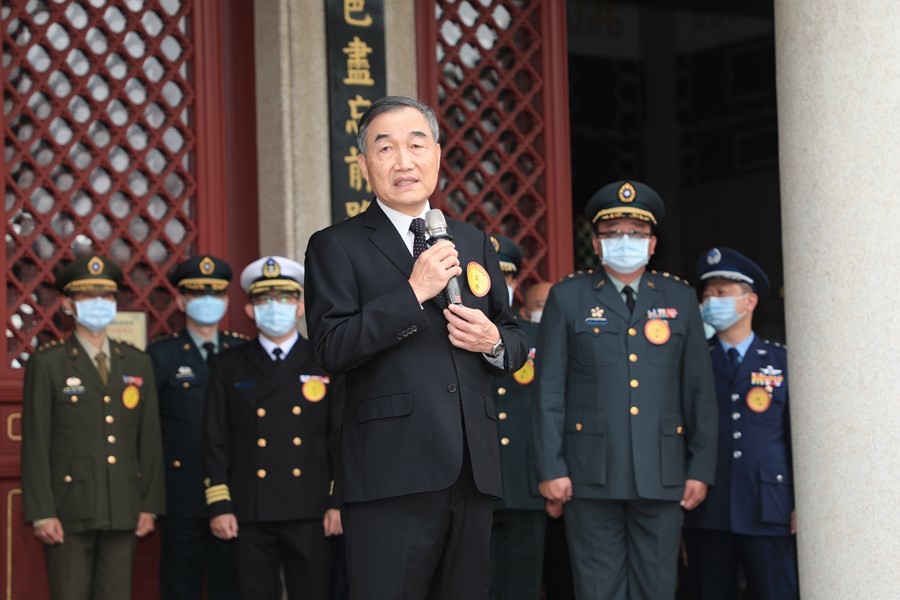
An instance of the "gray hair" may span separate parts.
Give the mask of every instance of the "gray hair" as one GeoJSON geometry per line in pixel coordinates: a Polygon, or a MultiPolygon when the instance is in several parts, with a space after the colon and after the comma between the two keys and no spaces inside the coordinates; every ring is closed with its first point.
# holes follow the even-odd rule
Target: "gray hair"
{"type": "Polygon", "coordinates": [[[439,144],[440,133],[437,118],[433,109],[427,105],[415,99],[405,96],[385,96],[373,102],[369,109],[363,114],[358,123],[357,146],[360,154],[366,156],[366,136],[369,125],[379,114],[406,108],[414,108],[424,116],[435,142],[439,144]]]}

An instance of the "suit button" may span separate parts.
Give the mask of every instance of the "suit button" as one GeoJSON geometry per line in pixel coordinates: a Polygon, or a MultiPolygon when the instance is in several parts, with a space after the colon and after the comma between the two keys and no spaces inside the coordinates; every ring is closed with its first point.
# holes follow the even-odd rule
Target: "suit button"
{"type": "Polygon", "coordinates": [[[639,413],[639,411],[638,407],[634,406],[633,405],[630,409],[630,414],[633,415],[638,415],[639,413]]]}
{"type": "Polygon", "coordinates": [[[632,362],[637,362],[638,358],[636,354],[630,354],[629,356],[629,360],[632,362]]]}
{"type": "Polygon", "coordinates": [[[742,433],[739,431],[735,431],[734,433],[733,431],[732,438],[736,440],[741,438],[742,437],[742,433]]]}
{"type": "Polygon", "coordinates": [[[732,419],[736,421],[740,419],[741,418],[741,414],[737,412],[733,412],[735,413],[732,413],[732,419]]]}
{"type": "Polygon", "coordinates": [[[630,386],[633,388],[637,388],[639,385],[639,381],[636,379],[632,379],[630,382],[630,386]]]}
{"type": "Polygon", "coordinates": [[[294,437],[292,441],[293,445],[296,446],[300,446],[302,443],[302,441],[300,437],[294,437]]]}
{"type": "Polygon", "coordinates": [[[186,389],[189,388],[190,388],[190,383],[188,382],[183,382],[182,386],[186,389]]]}
{"type": "Polygon", "coordinates": [[[109,404],[111,401],[111,397],[107,395],[103,397],[103,402],[107,404],[109,404]]]}
{"type": "Polygon", "coordinates": [[[105,422],[108,424],[110,424],[114,423],[115,418],[111,415],[107,415],[105,418],[105,422]]]}
{"type": "Polygon", "coordinates": [[[402,333],[398,333],[397,335],[397,339],[401,341],[403,336],[402,333]]]}
{"type": "Polygon", "coordinates": [[[506,446],[510,444],[510,439],[507,437],[503,437],[500,441],[503,446],[506,446]]]}
{"type": "Polygon", "coordinates": [[[736,393],[733,393],[731,396],[731,400],[733,401],[737,401],[740,397],[740,395],[736,393]]]}
{"type": "Polygon", "coordinates": [[[449,384],[447,387],[448,392],[453,393],[457,392],[457,388],[456,384],[449,384]]]}
{"type": "Polygon", "coordinates": [[[501,387],[497,389],[498,396],[499,395],[505,395],[507,391],[506,388],[502,387],[501,387]]]}
{"type": "Polygon", "coordinates": [[[634,328],[629,328],[628,333],[630,336],[634,336],[637,334],[637,330],[634,328]]]}
{"type": "Polygon", "coordinates": [[[117,460],[115,456],[111,455],[109,457],[108,455],[107,462],[111,465],[112,465],[116,464],[117,460]]]}
{"type": "Polygon", "coordinates": [[[508,415],[507,414],[506,412],[501,412],[498,414],[498,418],[501,420],[506,420],[508,415]]]}
{"type": "Polygon", "coordinates": [[[295,415],[300,415],[302,411],[301,407],[298,405],[296,405],[292,407],[292,414],[295,415]]]}
{"type": "Polygon", "coordinates": [[[116,437],[113,435],[109,435],[107,438],[108,443],[112,444],[116,442],[116,437]]]}
{"type": "Polygon", "coordinates": [[[261,479],[265,478],[266,476],[266,470],[264,469],[258,469],[257,472],[257,477],[261,479]]]}
{"type": "Polygon", "coordinates": [[[73,403],[77,403],[78,401],[78,397],[75,395],[74,395],[70,397],[71,402],[73,403]]]}
{"type": "Polygon", "coordinates": [[[410,329],[411,332],[413,333],[417,332],[417,326],[415,325],[413,325],[410,329]]]}
{"type": "Polygon", "coordinates": [[[176,459],[172,462],[172,466],[175,468],[180,468],[182,465],[181,461],[176,459]]]}
{"type": "Polygon", "coordinates": [[[257,441],[257,445],[262,448],[266,447],[267,443],[266,439],[264,438],[259,438],[257,441]]]}
{"type": "Polygon", "coordinates": [[[408,337],[409,333],[409,331],[408,330],[404,330],[402,333],[402,337],[408,337]]]}
{"type": "Polygon", "coordinates": [[[71,476],[72,475],[65,475],[64,478],[64,482],[67,483],[71,483],[73,479],[71,476]]]}
{"type": "Polygon", "coordinates": [[[579,432],[583,430],[583,424],[579,422],[580,423],[576,423],[575,427],[576,431],[580,431],[579,432]]]}
{"type": "Polygon", "coordinates": [[[257,416],[260,417],[264,417],[266,414],[266,410],[263,408],[258,408],[256,412],[257,416]]]}
{"type": "Polygon", "coordinates": [[[292,475],[295,477],[300,477],[302,473],[301,469],[297,468],[294,468],[292,471],[292,475]]]}
{"type": "Polygon", "coordinates": [[[733,458],[736,459],[740,459],[742,456],[742,452],[738,450],[733,452],[733,458]]]}

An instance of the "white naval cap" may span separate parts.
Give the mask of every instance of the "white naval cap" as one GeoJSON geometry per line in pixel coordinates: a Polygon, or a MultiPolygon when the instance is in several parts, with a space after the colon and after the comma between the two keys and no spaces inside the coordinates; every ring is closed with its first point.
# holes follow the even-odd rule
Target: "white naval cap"
{"type": "Polygon", "coordinates": [[[241,273],[240,280],[241,287],[251,295],[271,290],[290,291],[302,291],[305,271],[303,265],[286,257],[278,256],[268,256],[259,259],[246,266],[241,273]]]}

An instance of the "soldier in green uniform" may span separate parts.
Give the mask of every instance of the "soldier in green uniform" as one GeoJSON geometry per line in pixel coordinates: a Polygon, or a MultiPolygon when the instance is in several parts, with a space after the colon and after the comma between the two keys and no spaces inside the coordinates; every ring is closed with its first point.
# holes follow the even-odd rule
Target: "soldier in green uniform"
{"type": "Polygon", "coordinates": [[[25,520],[33,524],[37,538],[44,543],[51,599],[120,600],[129,598],[136,540],[153,532],[155,516],[164,513],[165,501],[158,405],[151,362],[146,354],[125,343],[107,338],[106,329],[116,316],[116,293],[122,281],[122,270],[107,258],[92,256],[71,263],[60,272],[55,286],[66,295],[61,302],[65,311],[75,316],[75,331],[68,339],[41,347],[26,364],[23,410],[22,473],[25,520]]]}
{"type": "Polygon", "coordinates": [[[159,397],[166,470],[167,516],[161,520],[160,595],[165,600],[200,600],[205,584],[209,600],[237,599],[239,595],[235,573],[233,542],[216,539],[210,530],[203,484],[203,427],[204,401],[209,373],[207,359],[218,352],[243,343],[249,338],[240,334],[219,330],[218,325],[228,307],[228,288],[232,275],[232,268],[222,259],[207,255],[192,256],[178,265],[171,274],[170,281],[178,290],[175,303],[185,315],[185,325],[182,330],[154,341],[146,350],[153,360],[159,397]]]}
{"type": "Polygon", "coordinates": [[[537,347],[537,398],[534,415],[535,452],[541,492],[550,502],[565,502],[565,516],[577,597],[581,600],[600,598],[611,600],[673,598],[675,593],[681,507],[690,510],[702,502],[716,471],[717,411],[711,365],[695,291],[678,277],[645,270],[657,242],[652,230],[664,214],[664,205],[654,190],[639,182],[619,181],[601,188],[590,200],[585,211],[595,228],[594,248],[604,267],[597,273],[573,276],[553,286],[543,313],[537,347]]]}
{"type": "MultiPolygon", "coordinates": [[[[491,534],[490,595],[491,600],[536,600],[540,598],[545,520],[544,508],[545,502],[538,490],[530,453],[531,425],[531,406],[534,387],[534,346],[537,335],[537,325],[526,318],[517,318],[518,323],[528,339],[530,351],[526,364],[510,379],[493,379],[504,498],[494,503],[491,534]]],[[[500,268],[510,290],[515,288],[515,279],[521,267],[522,253],[519,247],[510,239],[500,235],[491,235],[490,239],[498,255],[500,268]]]]}

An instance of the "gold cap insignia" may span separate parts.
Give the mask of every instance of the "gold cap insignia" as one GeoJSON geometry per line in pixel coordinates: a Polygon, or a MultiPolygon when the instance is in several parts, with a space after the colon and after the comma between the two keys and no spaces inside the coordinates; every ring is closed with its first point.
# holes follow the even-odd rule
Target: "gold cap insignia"
{"type": "Polygon", "coordinates": [[[202,259],[199,264],[199,271],[203,274],[208,276],[215,272],[215,263],[211,258],[207,256],[202,259]]]}
{"type": "Polygon", "coordinates": [[[272,258],[270,258],[264,263],[262,272],[264,277],[269,278],[275,278],[280,276],[281,269],[277,262],[272,258]]]}
{"type": "Polygon", "coordinates": [[[102,273],[104,269],[104,265],[102,260],[98,257],[94,256],[88,263],[88,269],[92,275],[98,275],[102,273]]]}
{"type": "Polygon", "coordinates": [[[621,202],[625,203],[629,203],[633,202],[636,196],[636,192],[634,187],[630,183],[626,182],[619,188],[618,193],[618,197],[621,202]]]}

